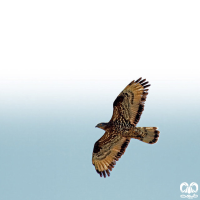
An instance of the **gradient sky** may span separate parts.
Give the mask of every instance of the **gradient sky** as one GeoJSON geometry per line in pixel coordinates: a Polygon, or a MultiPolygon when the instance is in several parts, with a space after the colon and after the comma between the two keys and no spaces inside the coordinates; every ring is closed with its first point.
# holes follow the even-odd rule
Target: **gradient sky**
{"type": "Polygon", "coordinates": [[[116,1],[39,1],[29,2],[21,1],[4,1],[0,3],[0,22],[1,26],[0,49],[1,56],[0,63],[0,171],[0,199],[5,200],[58,200],[94,199],[99,200],[106,199],[125,199],[158,200],[181,199],[180,184],[183,182],[200,184],[200,160],[199,156],[200,148],[199,120],[200,114],[200,83],[199,79],[200,31],[199,21],[200,17],[200,1],[169,1],[165,2],[155,1],[128,1],[124,2],[116,1]],[[91,162],[93,145],[103,134],[103,130],[94,127],[97,123],[110,121],[112,113],[112,104],[116,97],[128,83],[140,77],[146,78],[151,85],[143,113],[138,126],[159,126],[160,134],[159,142],[154,145],[149,145],[136,140],[131,141],[125,153],[117,163],[109,178],[100,178],[91,162]]]}

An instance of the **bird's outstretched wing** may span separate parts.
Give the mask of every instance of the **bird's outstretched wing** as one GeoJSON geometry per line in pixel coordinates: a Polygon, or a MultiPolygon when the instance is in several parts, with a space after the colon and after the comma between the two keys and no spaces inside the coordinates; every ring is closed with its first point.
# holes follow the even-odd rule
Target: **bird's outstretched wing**
{"type": "Polygon", "coordinates": [[[100,174],[101,178],[103,174],[104,178],[106,177],[106,173],[109,177],[110,173],[110,172],[118,160],[124,153],[130,141],[130,139],[123,137],[119,134],[115,134],[114,131],[106,131],[104,135],[95,143],[93,151],[92,162],[95,167],[96,171],[100,174]]]}
{"type": "Polygon", "coordinates": [[[111,122],[119,123],[121,124],[125,123],[129,123],[135,126],[138,123],[141,116],[142,112],[144,109],[144,105],[148,91],[147,87],[149,87],[150,86],[146,80],[146,79],[139,78],[138,80],[134,81],[133,81],[128,85],[126,87],[118,96],[115,100],[113,104],[113,115],[110,121],[111,122]]]}

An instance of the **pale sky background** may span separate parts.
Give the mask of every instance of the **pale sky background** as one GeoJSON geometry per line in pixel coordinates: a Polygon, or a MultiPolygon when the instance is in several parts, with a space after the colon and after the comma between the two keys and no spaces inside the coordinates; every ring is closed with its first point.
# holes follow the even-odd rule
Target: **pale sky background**
{"type": "Polygon", "coordinates": [[[0,1],[0,200],[77,200],[94,199],[98,200],[125,199],[158,200],[181,199],[180,184],[184,182],[195,182],[200,185],[200,160],[199,156],[200,148],[199,120],[200,114],[200,83],[199,79],[200,57],[200,1],[166,1],[43,1],[8,1],[0,1]],[[97,174],[91,162],[93,145],[103,134],[102,130],[94,128],[97,123],[110,121],[112,111],[112,104],[116,97],[128,83],[140,77],[146,78],[151,84],[144,111],[138,126],[158,126],[160,131],[160,138],[157,144],[149,145],[133,139],[122,158],[118,161],[109,178],[103,179],[97,174]]]}

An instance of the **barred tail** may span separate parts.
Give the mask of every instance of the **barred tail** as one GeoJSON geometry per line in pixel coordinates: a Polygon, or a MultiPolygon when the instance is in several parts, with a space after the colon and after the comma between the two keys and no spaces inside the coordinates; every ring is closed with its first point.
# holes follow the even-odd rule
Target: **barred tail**
{"type": "Polygon", "coordinates": [[[135,127],[136,130],[135,130],[138,136],[139,137],[135,137],[138,139],[146,143],[153,144],[157,142],[158,141],[159,133],[160,133],[157,129],[159,128],[155,127],[135,127]]]}

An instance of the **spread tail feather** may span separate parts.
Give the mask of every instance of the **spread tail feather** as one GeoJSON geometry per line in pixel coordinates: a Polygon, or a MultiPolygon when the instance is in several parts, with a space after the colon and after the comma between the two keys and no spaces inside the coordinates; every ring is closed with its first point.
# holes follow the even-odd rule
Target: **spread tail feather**
{"type": "Polygon", "coordinates": [[[159,133],[161,133],[157,130],[158,128],[156,127],[135,127],[136,130],[135,131],[137,134],[136,139],[137,139],[146,143],[153,144],[157,142],[158,141],[159,133]]]}

